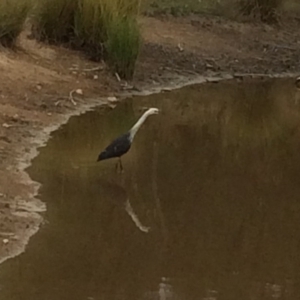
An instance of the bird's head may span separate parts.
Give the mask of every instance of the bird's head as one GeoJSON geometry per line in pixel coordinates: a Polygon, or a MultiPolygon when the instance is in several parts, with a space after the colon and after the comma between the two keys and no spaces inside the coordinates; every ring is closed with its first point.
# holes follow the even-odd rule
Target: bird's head
{"type": "Polygon", "coordinates": [[[159,114],[159,109],[157,108],[150,108],[147,110],[147,114],[150,115],[155,114],[159,114]]]}

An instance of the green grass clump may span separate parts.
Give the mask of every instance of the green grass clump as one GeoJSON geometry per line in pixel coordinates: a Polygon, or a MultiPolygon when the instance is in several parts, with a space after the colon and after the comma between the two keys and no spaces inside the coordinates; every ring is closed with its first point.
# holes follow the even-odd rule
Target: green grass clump
{"type": "Polygon", "coordinates": [[[135,64],[138,57],[141,42],[141,38],[139,28],[136,20],[132,18],[121,18],[119,19],[111,20],[107,27],[107,40],[105,44],[107,55],[107,61],[109,65],[113,71],[118,73],[121,77],[129,79],[133,76],[135,68],[135,64]]]}
{"type": "Polygon", "coordinates": [[[97,61],[102,60],[104,53],[104,46],[103,44],[106,38],[106,34],[104,25],[103,14],[103,10],[100,1],[92,0],[80,0],[78,3],[78,8],[75,15],[75,24],[74,28],[76,37],[75,39],[76,47],[83,49],[90,59],[97,61]]]}
{"type": "Polygon", "coordinates": [[[140,48],[140,38],[139,27],[136,20],[140,9],[140,0],[80,0],[79,8],[76,16],[75,27],[76,39],[83,48],[86,53],[94,60],[98,60],[103,59],[107,61],[113,72],[117,72],[121,77],[127,79],[133,76],[135,64],[140,48]]]}
{"type": "Polygon", "coordinates": [[[76,12],[77,8],[77,0],[38,0],[36,4],[32,18],[32,31],[33,35],[37,40],[42,41],[46,41],[50,43],[67,43],[71,41],[74,36],[74,16],[76,12]]]}
{"type": "Polygon", "coordinates": [[[15,46],[16,41],[18,37],[23,29],[24,24],[27,18],[29,12],[31,8],[31,0],[0,0],[0,45],[7,47],[11,47],[15,46]]]}
{"type": "Polygon", "coordinates": [[[121,77],[128,78],[132,77],[140,46],[140,37],[139,28],[136,20],[140,9],[140,0],[38,0],[33,16],[33,36],[41,41],[46,41],[59,44],[65,43],[74,48],[82,50],[91,59],[97,61],[106,60],[113,71],[118,73],[121,77]]]}

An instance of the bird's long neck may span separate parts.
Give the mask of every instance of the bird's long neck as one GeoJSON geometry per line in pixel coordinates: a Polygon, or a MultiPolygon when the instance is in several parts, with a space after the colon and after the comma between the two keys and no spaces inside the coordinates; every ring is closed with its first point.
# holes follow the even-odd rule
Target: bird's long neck
{"type": "Polygon", "coordinates": [[[132,128],[131,127],[130,133],[130,137],[131,141],[132,141],[135,135],[139,129],[145,121],[149,115],[150,115],[148,111],[144,113],[132,128]]]}

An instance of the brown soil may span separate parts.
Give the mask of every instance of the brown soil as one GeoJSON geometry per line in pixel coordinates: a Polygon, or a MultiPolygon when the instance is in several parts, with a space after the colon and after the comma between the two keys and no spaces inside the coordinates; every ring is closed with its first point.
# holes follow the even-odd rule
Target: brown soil
{"type": "Polygon", "coordinates": [[[104,64],[96,64],[85,60],[83,56],[76,52],[57,47],[43,45],[27,38],[28,33],[24,33],[20,39],[20,48],[15,52],[4,50],[0,53],[0,76],[1,84],[0,107],[0,157],[0,261],[20,253],[30,237],[39,227],[43,220],[41,211],[45,210],[44,204],[34,197],[39,186],[32,182],[24,169],[30,163],[30,159],[36,155],[36,147],[46,141],[50,132],[68,119],[71,115],[79,113],[91,106],[106,103],[111,103],[107,97],[116,95],[126,90],[130,92],[180,83],[185,83],[199,76],[212,76],[223,77],[227,74],[246,73],[276,74],[281,73],[295,73],[299,70],[300,50],[300,40],[299,23],[289,20],[284,29],[259,24],[237,23],[219,18],[191,17],[177,19],[173,18],[155,18],[145,17],[140,20],[143,29],[144,45],[139,60],[134,80],[127,84],[110,75],[104,64]],[[69,97],[70,92],[81,88],[83,95],[73,92],[74,103],[69,97]]]}

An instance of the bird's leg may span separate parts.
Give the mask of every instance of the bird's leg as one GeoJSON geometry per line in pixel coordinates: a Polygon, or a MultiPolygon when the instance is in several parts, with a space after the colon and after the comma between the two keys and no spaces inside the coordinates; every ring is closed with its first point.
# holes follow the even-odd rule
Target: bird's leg
{"type": "Polygon", "coordinates": [[[116,173],[117,171],[118,173],[119,160],[118,160],[115,166],[116,173]]]}
{"type": "Polygon", "coordinates": [[[119,157],[119,160],[121,171],[122,174],[124,172],[122,163],[121,158],[122,157],[119,157]]]}
{"type": "Polygon", "coordinates": [[[119,166],[120,168],[120,173],[123,173],[123,168],[122,164],[121,159],[122,158],[118,157],[118,162],[117,160],[116,167],[115,167],[117,174],[118,172],[119,166]]]}

